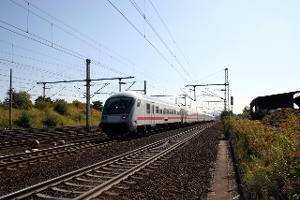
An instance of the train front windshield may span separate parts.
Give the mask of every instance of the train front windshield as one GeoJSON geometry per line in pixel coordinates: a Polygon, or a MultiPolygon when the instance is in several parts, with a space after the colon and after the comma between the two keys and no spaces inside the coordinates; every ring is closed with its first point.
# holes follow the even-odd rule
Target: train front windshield
{"type": "Polygon", "coordinates": [[[103,114],[129,114],[130,111],[133,105],[134,101],[135,100],[131,97],[113,97],[115,98],[111,98],[106,101],[103,111],[103,114]]]}

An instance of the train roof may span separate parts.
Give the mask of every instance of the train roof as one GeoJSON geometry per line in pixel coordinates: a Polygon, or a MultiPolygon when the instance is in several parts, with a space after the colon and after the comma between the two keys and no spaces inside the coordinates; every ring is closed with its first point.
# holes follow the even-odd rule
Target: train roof
{"type": "Polygon", "coordinates": [[[123,92],[117,93],[109,97],[110,98],[123,96],[136,98],[137,99],[144,99],[146,100],[155,102],[168,105],[170,106],[174,106],[179,108],[180,107],[176,104],[171,102],[164,101],[160,99],[153,97],[149,97],[151,96],[144,95],[140,93],[129,91],[125,92],[123,92]]]}

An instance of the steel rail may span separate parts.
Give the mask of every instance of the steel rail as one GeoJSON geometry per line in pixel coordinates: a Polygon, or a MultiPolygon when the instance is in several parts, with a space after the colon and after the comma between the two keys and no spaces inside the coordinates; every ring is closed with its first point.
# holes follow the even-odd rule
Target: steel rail
{"type": "MultiPolygon", "coordinates": [[[[35,185],[29,187],[0,197],[0,199],[20,199],[25,198],[38,193],[51,187],[52,188],[56,185],[60,184],[73,179],[90,172],[93,170],[98,169],[99,167],[107,165],[116,162],[133,155],[144,152],[152,148],[157,147],[167,141],[172,141],[170,140],[175,139],[185,135],[188,132],[199,128],[200,127],[195,127],[191,129],[181,132],[177,134],[152,143],[142,147],[136,149],[113,157],[108,159],[80,169],[76,170],[55,178],[45,181],[35,185]]],[[[204,130],[203,126],[201,129],[204,130]]]]}
{"type": "Polygon", "coordinates": [[[10,166],[14,166],[23,163],[40,160],[68,153],[71,153],[85,149],[98,147],[112,143],[115,140],[104,140],[100,142],[102,143],[97,144],[93,144],[93,140],[91,141],[84,141],[80,143],[74,143],[61,146],[54,147],[31,152],[32,153],[22,153],[4,156],[0,158],[0,170],[4,168],[6,168],[10,166]]]}
{"type": "Polygon", "coordinates": [[[170,147],[157,154],[153,156],[141,163],[128,170],[117,176],[109,180],[81,195],[74,199],[75,200],[90,199],[95,198],[100,195],[104,192],[108,190],[115,185],[126,179],[130,176],[144,168],[160,158],[181,146],[194,137],[204,130],[203,128],[201,131],[197,131],[197,132],[181,141],[176,143],[170,147]]]}

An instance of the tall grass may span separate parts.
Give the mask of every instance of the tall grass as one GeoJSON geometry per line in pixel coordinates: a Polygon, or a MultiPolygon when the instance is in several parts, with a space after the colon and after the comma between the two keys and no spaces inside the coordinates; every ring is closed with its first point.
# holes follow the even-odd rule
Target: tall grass
{"type": "MultiPolygon", "coordinates": [[[[46,109],[38,109],[34,107],[26,111],[26,117],[30,118],[31,127],[40,128],[46,127],[48,126],[46,121],[52,120],[57,122],[54,126],[81,126],[85,125],[85,108],[76,106],[72,104],[67,105],[68,112],[63,115],[55,111],[52,106],[46,109]]],[[[25,110],[13,108],[12,112],[13,126],[15,128],[24,128],[19,125],[23,123],[18,123],[22,116],[23,112],[23,119],[25,110]]],[[[8,128],[8,110],[5,106],[0,106],[0,128],[8,128]]],[[[100,112],[91,108],[91,119],[92,117],[91,124],[93,126],[98,126],[100,122],[100,112]]]]}
{"type": "Polygon", "coordinates": [[[280,113],[276,113],[268,116],[261,121],[253,121],[246,119],[237,119],[232,117],[225,120],[225,129],[230,135],[230,137],[233,141],[235,150],[239,161],[240,167],[243,173],[242,182],[245,184],[250,195],[250,199],[269,199],[272,197],[276,199],[300,199],[300,120],[299,113],[289,110],[284,110],[280,113]]]}

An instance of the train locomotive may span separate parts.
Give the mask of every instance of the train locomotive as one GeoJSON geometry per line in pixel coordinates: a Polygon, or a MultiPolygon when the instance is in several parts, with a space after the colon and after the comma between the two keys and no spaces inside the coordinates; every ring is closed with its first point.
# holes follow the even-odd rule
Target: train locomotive
{"type": "Polygon", "coordinates": [[[102,114],[100,126],[105,133],[109,135],[124,135],[130,133],[145,133],[152,129],[157,129],[169,127],[177,127],[198,122],[212,121],[214,119],[210,116],[198,113],[189,108],[181,107],[176,104],[167,103],[155,98],[133,92],[120,92],[122,93],[115,94],[109,97],[105,102],[102,114]]]}

